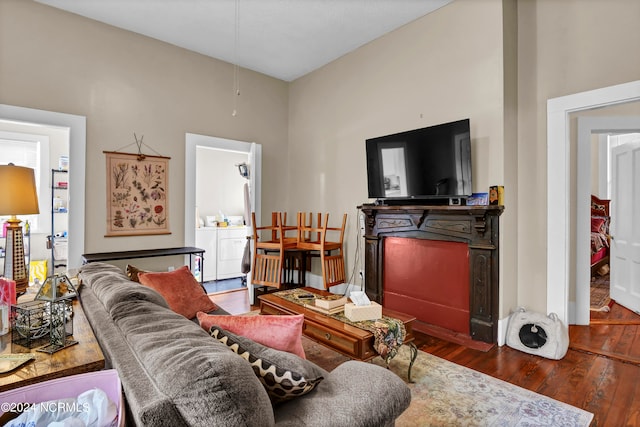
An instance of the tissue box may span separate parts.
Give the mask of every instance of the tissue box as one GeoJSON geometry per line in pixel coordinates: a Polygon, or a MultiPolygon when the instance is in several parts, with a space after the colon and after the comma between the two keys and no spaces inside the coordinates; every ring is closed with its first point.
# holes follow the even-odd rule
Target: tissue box
{"type": "Polygon", "coordinates": [[[372,320],[382,318],[382,306],[377,303],[372,301],[370,305],[362,306],[357,306],[353,303],[349,303],[345,304],[345,315],[349,320],[354,321],[372,320]]]}

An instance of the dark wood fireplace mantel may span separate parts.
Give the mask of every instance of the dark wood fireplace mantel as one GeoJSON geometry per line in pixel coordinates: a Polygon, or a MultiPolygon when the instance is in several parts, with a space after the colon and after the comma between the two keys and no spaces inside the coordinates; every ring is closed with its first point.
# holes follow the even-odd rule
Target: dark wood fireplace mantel
{"type": "Polygon", "coordinates": [[[365,214],[365,290],[370,299],[374,300],[384,306],[384,271],[384,237],[398,237],[468,243],[469,253],[469,294],[470,334],[472,339],[488,343],[497,343],[497,334],[499,283],[499,217],[504,210],[504,206],[429,206],[425,205],[387,206],[365,204],[358,207],[365,214]]]}

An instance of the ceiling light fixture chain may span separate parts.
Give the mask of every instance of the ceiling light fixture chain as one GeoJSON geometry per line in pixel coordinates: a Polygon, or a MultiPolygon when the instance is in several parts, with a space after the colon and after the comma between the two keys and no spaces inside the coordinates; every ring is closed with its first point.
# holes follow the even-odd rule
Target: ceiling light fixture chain
{"type": "Polygon", "coordinates": [[[233,79],[233,109],[232,116],[237,116],[238,112],[238,99],[240,95],[240,86],[238,56],[239,46],[240,24],[240,0],[235,0],[234,43],[234,56],[233,79]]]}

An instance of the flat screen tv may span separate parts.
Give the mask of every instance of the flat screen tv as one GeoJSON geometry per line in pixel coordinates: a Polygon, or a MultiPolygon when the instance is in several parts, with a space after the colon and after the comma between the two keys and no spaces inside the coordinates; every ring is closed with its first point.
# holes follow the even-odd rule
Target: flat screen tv
{"type": "Polygon", "coordinates": [[[462,199],[472,195],[471,169],[470,124],[469,119],[461,120],[374,138],[366,139],[367,172],[369,197],[384,201],[447,199],[462,199]]]}

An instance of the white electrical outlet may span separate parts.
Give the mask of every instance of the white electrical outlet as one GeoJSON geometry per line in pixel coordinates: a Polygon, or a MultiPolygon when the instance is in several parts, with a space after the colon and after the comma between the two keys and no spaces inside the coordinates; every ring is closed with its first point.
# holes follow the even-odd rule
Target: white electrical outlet
{"type": "Polygon", "coordinates": [[[169,273],[170,272],[174,271],[174,266],[169,266],[168,269],[169,273]]]}

